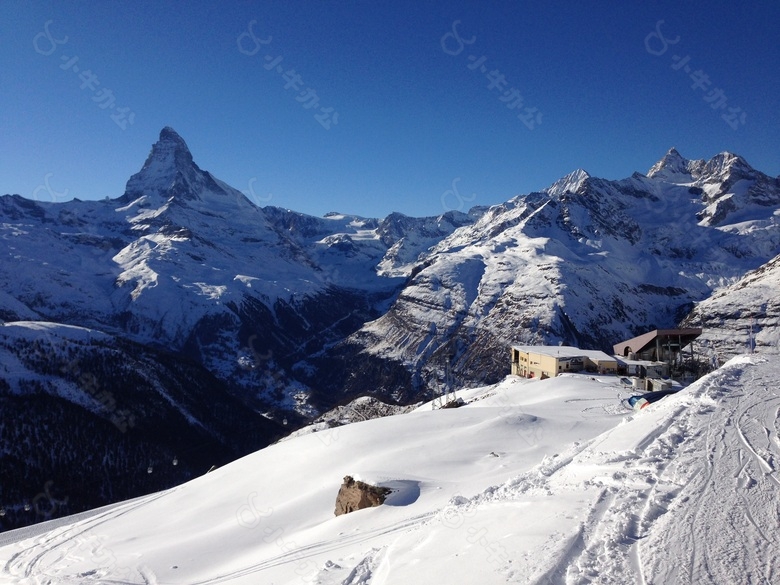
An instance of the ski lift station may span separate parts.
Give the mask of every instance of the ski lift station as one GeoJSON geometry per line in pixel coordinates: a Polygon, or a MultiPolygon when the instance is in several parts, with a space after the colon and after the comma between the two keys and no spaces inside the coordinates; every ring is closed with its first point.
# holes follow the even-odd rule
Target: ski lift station
{"type": "Polygon", "coordinates": [[[614,345],[614,355],[610,356],[600,350],[585,350],[569,346],[528,346],[516,345],[511,347],[511,374],[529,378],[550,378],[563,373],[584,371],[601,374],[627,374],[651,379],[668,377],[676,367],[680,366],[686,358],[694,359],[692,343],[703,332],[698,327],[687,329],[668,329],[656,330],[614,345]],[[690,357],[682,351],[691,344],[690,357]]]}
{"type": "Polygon", "coordinates": [[[660,362],[670,364],[679,362],[683,357],[683,350],[686,346],[691,345],[690,357],[693,358],[693,351],[692,342],[700,336],[703,331],[699,328],[689,328],[685,329],[661,329],[652,331],[631,339],[614,345],[612,350],[616,356],[621,356],[633,360],[642,360],[660,362]]]}

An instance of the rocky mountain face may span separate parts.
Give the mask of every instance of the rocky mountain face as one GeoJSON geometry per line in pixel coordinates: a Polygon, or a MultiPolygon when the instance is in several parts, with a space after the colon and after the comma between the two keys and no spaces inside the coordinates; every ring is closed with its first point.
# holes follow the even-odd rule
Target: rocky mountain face
{"type": "Polygon", "coordinates": [[[448,365],[459,386],[493,382],[508,372],[507,347],[512,343],[561,343],[611,351],[611,344],[655,328],[674,327],[699,302],[770,260],[780,250],[780,182],[752,169],[742,158],[725,152],[708,161],[687,161],[673,149],[645,175],[637,173],[625,180],[605,181],[578,170],[541,192],[519,197],[491,208],[472,225],[461,228],[429,250],[387,313],[352,334],[338,349],[361,369],[341,381],[347,391],[360,392],[382,384],[395,399],[409,401],[441,386],[448,365]]]}
{"type": "MultiPolygon", "coordinates": [[[[18,414],[18,422],[2,427],[8,441],[26,443],[29,449],[4,449],[3,464],[39,470],[9,492],[4,483],[0,506],[23,511],[22,501],[77,461],[94,462],[90,443],[80,439],[61,454],[49,443],[50,458],[32,454],[41,429],[75,420],[84,428],[103,428],[96,443],[121,474],[138,467],[136,489],[158,489],[166,482],[150,484],[145,459],[178,457],[187,474],[258,448],[337,405],[366,394],[407,405],[429,396],[447,382],[459,386],[496,381],[507,372],[509,343],[563,343],[607,350],[617,341],[653,328],[675,326],[698,303],[724,301],[692,316],[717,327],[728,314],[733,286],[753,291],[751,278],[774,273],[773,264],[760,268],[780,252],[780,182],[753,169],[740,157],[725,152],[707,161],[688,161],[673,149],[648,172],[617,181],[601,180],[578,169],[543,191],[514,198],[500,205],[418,219],[395,213],[381,220],[334,213],[319,218],[275,207],[258,208],[241,193],[198,167],[181,136],[165,127],[140,171],[129,179],[124,195],[112,200],[42,203],[9,194],[0,198],[0,317],[7,323],[0,331],[0,399],[18,414]],[[198,457],[187,459],[174,435],[207,446],[198,457]],[[120,431],[112,420],[118,412],[139,422],[136,428],[120,431]],[[126,446],[121,456],[110,447],[119,436],[126,446]],[[234,413],[236,426],[226,425],[227,411],[234,413]]],[[[92,503],[106,501],[118,479],[97,480],[92,503]]],[[[755,293],[757,299],[774,286],[771,277],[755,293]]],[[[742,295],[757,320],[761,309],[742,295]]],[[[735,334],[710,340],[723,346],[735,334]]],[[[187,475],[173,475],[165,481],[179,481],[187,475]]]]}
{"type": "Polygon", "coordinates": [[[753,351],[761,353],[780,353],[780,268],[780,255],[731,285],[718,290],[710,297],[700,302],[686,318],[683,325],[700,327],[704,330],[701,339],[711,357],[719,363],[739,354],[753,351]]]}
{"type": "Polygon", "coordinates": [[[0,328],[0,398],[4,414],[2,463],[15,479],[0,482],[0,522],[5,528],[166,487],[268,444],[340,401],[318,382],[329,373],[310,362],[371,319],[379,317],[401,289],[417,257],[435,240],[474,220],[466,215],[448,214],[439,218],[409,218],[399,215],[384,221],[337,214],[318,219],[278,208],[258,209],[244,195],[198,167],[181,136],[165,127],[140,171],[129,179],[124,195],[116,199],[43,203],[12,195],[0,196],[0,318],[7,326],[0,328]],[[67,492],[83,494],[43,516],[31,513],[31,502],[49,481],[67,492]],[[101,341],[85,343],[64,332],[85,331],[101,341]],[[87,479],[86,475],[102,465],[106,471],[87,479]],[[74,425],[83,430],[64,440],[74,425]],[[177,466],[154,464],[177,458],[177,466]]]}

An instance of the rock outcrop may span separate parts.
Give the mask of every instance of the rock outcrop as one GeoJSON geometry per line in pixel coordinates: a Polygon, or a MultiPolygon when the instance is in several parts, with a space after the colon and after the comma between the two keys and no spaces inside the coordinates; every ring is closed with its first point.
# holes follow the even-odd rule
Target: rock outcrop
{"type": "Polygon", "coordinates": [[[371,485],[361,481],[356,480],[350,476],[345,476],[343,483],[340,488],[336,499],[335,514],[337,516],[370,507],[376,507],[384,503],[387,495],[392,491],[388,488],[371,485]]]}

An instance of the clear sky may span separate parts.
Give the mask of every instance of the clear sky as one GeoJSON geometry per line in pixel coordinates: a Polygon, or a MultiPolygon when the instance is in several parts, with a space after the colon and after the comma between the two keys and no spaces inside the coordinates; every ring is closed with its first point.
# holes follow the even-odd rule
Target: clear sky
{"type": "Polygon", "coordinates": [[[325,1],[309,2],[28,2],[1,0],[0,5],[0,191],[44,200],[89,199],[120,196],[130,175],[138,171],[163,126],[172,126],[187,142],[199,166],[249,195],[257,204],[281,206],[316,215],[337,211],[381,218],[392,211],[418,216],[502,202],[517,194],[540,190],[577,167],[611,180],[646,171],[673,145],[687,158],[708,158],[724,150],[739,153],[753,166],[775,177],[780,171],[780,2],[661,2],[525,2],[325,1]]]}

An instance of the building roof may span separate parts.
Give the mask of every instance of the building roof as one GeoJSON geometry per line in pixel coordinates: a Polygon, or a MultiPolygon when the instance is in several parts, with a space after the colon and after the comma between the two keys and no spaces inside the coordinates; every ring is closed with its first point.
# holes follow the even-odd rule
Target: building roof
{"type": "Polygon", "coordinates": [[[570,346],[536,346],[514,345],[511,348],[527,353],[534,353],[559,358],[565,358],[586,357],[594,362],[606,361],[615,362],[615,358],[599,350],[585,350],[570,346]]]}
{"type": "Polygon", "coordinates": [[[702,332],[702,328],[689,328],[685,329],[658,329],[620,343],[613,345],[613,351],[615,355],[625,356],[629,352],[637,354],[652,348],[658,340],[662,346],[669,344],[677,345],[680,350],[697,338],[702,332]]]}
{"type": "Polygon", "coordinates": [[[626,365],[632,365],[651,366],[655,366],[668,365],[664,362],[648,360],[630,359],[617,355],[616,354],[615,358],[617,362],[626,365]]]}

